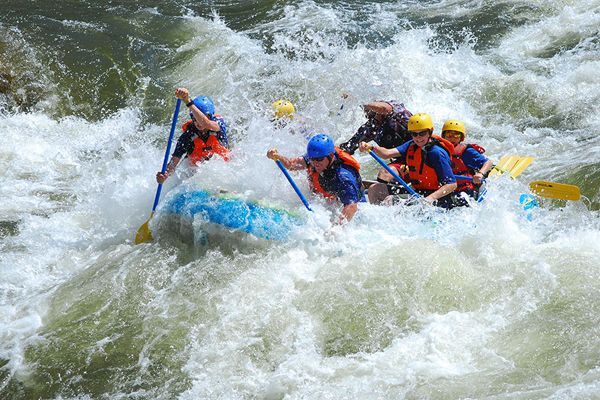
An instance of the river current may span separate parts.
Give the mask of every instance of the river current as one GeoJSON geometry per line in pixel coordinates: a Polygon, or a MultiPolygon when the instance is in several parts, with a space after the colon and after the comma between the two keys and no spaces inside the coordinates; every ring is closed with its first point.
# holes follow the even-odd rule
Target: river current
{"type": "MultiPolygon", "coordinates": [[[[0,1],[0,323],[0,399],[600,399],[600,0],[285,1],[75,0],[54,3],[36,0],[0,1]],[[316,212],[309,214],[265,151],[276,146],[285,155],[302,155],[307,142],[302,130],[329,133],[340,144],[365,121],[360,104],[379,99],[397,99],[413,112],[429,112],[438,131],[446,118],[465,120],[469,140],[481,144],[493,160],[510,153],[536,158],[518,179],[503,177],[492,183],[485,202],[470,208],[441,212],[419,207],[403,208],[362,205],[354,221],[342,227],[331,227],[332,209],[310,196],[316,212]],[[283,243],[208,226],[203,220],[185,221],[164,216],[160,207],[150,224],[157,240],[139,246],[132,242],[138,227],[149,217],[175,105],[174,89],[181,86],[214,98],[218,112],[228,121],[233,154],[231,162],[212,160],[195,173],[183,167],[163,188],[163,201],[178,185],[226,190],[287,209],[306,218],[307,223],[283,243]],[[543,200],[540,207],[525,212],[516,200],[535,179],[579,185],[583,198],[576,202],[543,200]],[[269,121],[271,103],[282,97],[295,103],[299,117],[288,129],[275,129],[269,121]]],[[[364,178],[373,179],[379,166],[368,156],[357,154],[364,178]]],[[[305,194],[310,193],[303,174],[293,174],[305,194]]],[[[182,110],[178,127],[187,119],[182,110]]]]}

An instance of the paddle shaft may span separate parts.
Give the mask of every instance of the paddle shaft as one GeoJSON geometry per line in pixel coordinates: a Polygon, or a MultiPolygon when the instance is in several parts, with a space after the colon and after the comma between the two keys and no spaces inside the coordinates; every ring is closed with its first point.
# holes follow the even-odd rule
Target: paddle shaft
{"type": "MultiPolygon", "coordinates": [[[[479,190],[478,196],[476,199],[478,203],[481,203],[484,199],[485,194],[487,193],[487,190],[483,185],[480,191],[479,190]]],[[[473,177],[469,176],[458,175],[454,175],[457,180],[462,180],[473,181],[473,177]]]]}
{"type": "MultiPolygon", "coordinates": [[[[179,113],[181,104],[181,99],[177,99],[175,110],[173,116],[171,128],[169,137],[162,166],[161,173],[164,174],[167,168],[170,151],[173,139],[179,113]]],[[[162,184],[158,184],[154,202],[152,210],[152,214],[154,213],[158,204],[160,197],[162,189],[162,184]]]]}
{"type": "Polygon", "coordinates": [[[294,190],[305,206],[309,211],[313,211],[310,207],[309,203],[308,202],[304,196],[287,170],[283,164],[280,160],[275,161],[277,165],[283,173],[293,188],[294,190]]]}
{"type": "Polygon", "coordinates": [[[384,169],[393,176],[395,180],[401,184],[411,195],[415,197],[420,198],[421,196],[410,187],[397,173],[393,170],[376,154],[371,150],[369,153],[384,169]]]}
{"type": "Polygon", "coordinates": [[[455,174],[455,178],[458,180],[462,180],[473,181],[473,177],[470,176],[456,175],[455,174]]]}

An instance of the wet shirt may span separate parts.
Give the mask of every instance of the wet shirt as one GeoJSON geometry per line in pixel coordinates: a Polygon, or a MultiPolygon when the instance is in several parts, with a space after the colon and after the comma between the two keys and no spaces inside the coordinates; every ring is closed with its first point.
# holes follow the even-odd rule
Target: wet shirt
{"type": "MultiPolygon", "coordinates": [[[[425,159],[425,163],[434,169],[438,178],[439,185],[442,185],[457,182],[452,171],[451,162],[449,155],[444,149],[437,145],[427,146],[428,150],[422,149],[426,152],[425,159]]],[[[409,146],[413,144],[412,139],[410,141],[399,146],[395,149],[402,155],[398,159],[404,164],[406,164],[406,154],[409,146]]]]}
{"type": "Polygon", "coordinates": [[[356,133],[346,142],[341,144],[340,148],[350,154],[354,154],[361,141],[367,142],[374,141],[380,146],[386,148],[394,148],[412,139],[407,129],[408,120],[412,114],[405,108],[404,104],[394,101],[385,101],[392,106],[392,113],[386,116],[383,120],[381,124],[377,124],[374,120],[370,119],[358,129],[356,133]]]}
{"type": "Polygon", "coordinates": [[[228,148],[228,140],[226,132],[227,128],[225,121],[221,118],[215,118],[214,120],[218,123],[221,129],[217,132],[208,131],[200,132],[193,123],[189,125],[188,129],[178,138],[177,143],[172,155],[174,157],[181,158],[185,155],[189,155],[193,152],[194,148],[193,140],[198,137],[205,141],[206,141],[211,134],[215,135],[222,146],[228,148]]]}
{"type": "Polygon", "coordinates": [[[488,158],[472,147],[468,147],[462,154],[461,158],[464,163],[469,169],[478,170],[488,161],[488,158]]]}
{"type": "MultiPolygon", "coordinates": [[[[334,194],[343,205],[347,205],[360,202],[365,202],[366,199],[362,190],[362,182],[359,174],[354,168],[338,162],[333,166],[328,168],[319,175],[319,182],[325,191],[334,194]]],[[[308,160],[305,156],[305,160],[308,166],[308,160]]]]}

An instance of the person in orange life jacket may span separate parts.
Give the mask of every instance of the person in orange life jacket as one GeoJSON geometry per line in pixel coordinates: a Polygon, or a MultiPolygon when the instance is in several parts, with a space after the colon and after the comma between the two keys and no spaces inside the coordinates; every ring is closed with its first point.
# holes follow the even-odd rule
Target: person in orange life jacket
{"type": "MultiPolygon", "coordinates": [[[[455,206],[452,195],[457,186],[456,180],[452,172],[450,155],[453,151],[451,143],[439,137],[432,137],[434,127],[431,117],[427,114],[420,113],[412,115],[408,122],[408,129],[412,135],[412,140],[397,147],[390,149],[361,142],[359,147],[361,152],[373,151],[383,159],[399,157],[400,162],[408,166],[408,179],[416,192],[424,196],[425,201],[444,208],[451,208],[455,206]]],[[[386,184],[376,183],[369,188],[368,195],[371,203],[377,204],[390,196],[386,184]]]]}
{"type": "Polygon", "coordinates": [[[227,128],[224,119],[216,114],[214,104],[211,99],[205,96],[199,96],[191,100],[189,92],[186,88],[178,88],[176,91],[176,97],[182,100],[189,109],[191,119],[182,126],[183,134],[179,137],[174,151],[164,174],[159,171],[156,175],[156,179],[158,183],[162,184],[175,170],[181,159],[186,156],[192,165],[210,159],[214,154],[218,154],[226,160],[229,160],[230,154],[228,147],[228,140],[226,132],[227,128]]]}
{"type": "Polygon", "coordinates": [[[360,165],[357,160],[339,148],[335,147],[333,139],[329,136],[324,134],[317,134],[310,139],[307,145],[307,151],[305,155],[300,157],[290,158],[279,155],[276,149],[269,149],[266,156],[273,160],[280,160],[288,170],[307,170],[312,190],[331,200],[338,199],[343,205],[339,223],[351,220],[358,209],[357,203],[366,201],[362,189],[362,181],[359,173],[360,165]]]}
{"type": "Polygon", "coordinates": [[[457,180],[458,185],[457,192],[464,192],[471,196],[476,198],[478,193],[478,189],[487,173],[493,168],[493,162],[482,154],[486,151],[482,147],[474,143],[468,144],[463,143],[466,136],[466,129],[464,123],[458,120],[447,120],[444,124],[442,130],[442,137],[453,143],[454,151],[452,155],[452,170],[455,175],[463,175],[473,177],[473,181],[463,180],[457,180]]]}
{"type": "MultiPolygon", "coordinates": [[[[350,154],[354,154],[355,150],[359,147],[359,142],[367,142],[374,141],[380,146],[386,148],[395,148],[411,140],[411,137],[407,127],[408,121],[413,114],[405,108],[404,104],[392,100],[390,101],[378,101],[368,103],[362,106],[367,120],[348,141],[341,144],[340,148],[350,154]]],[[[378,172],[377,181],[383,183],[394,182],[393,177],[383,168],[378,172]]],[[[398,173],[402,173],[406,171],[405,167],[399,163],[397,159],[393,159],[389,166],[398,173]]],[[[395,186],[393,183],[388,186],[390,191],[395,186]]]]}

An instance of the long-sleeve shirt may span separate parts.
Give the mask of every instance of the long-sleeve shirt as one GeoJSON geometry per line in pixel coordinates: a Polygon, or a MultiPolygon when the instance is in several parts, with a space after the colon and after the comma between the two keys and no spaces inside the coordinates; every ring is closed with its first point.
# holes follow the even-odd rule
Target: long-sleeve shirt
{"type": "Polygon", "coordinates": [[[361,141],[367,142],[374,141],[380,146],[386,148],[395,148],[412,139],[407,129],[408,120],[412,114],[403,104],[393,100],[385,102],[392,106],[392,112],[384,117],[383,121],[379,123],[372,119],[370,119],[358,129],[356,133],[346,142],[340,144],[340,148],[350,154],[354,154],[361,141]]]}

